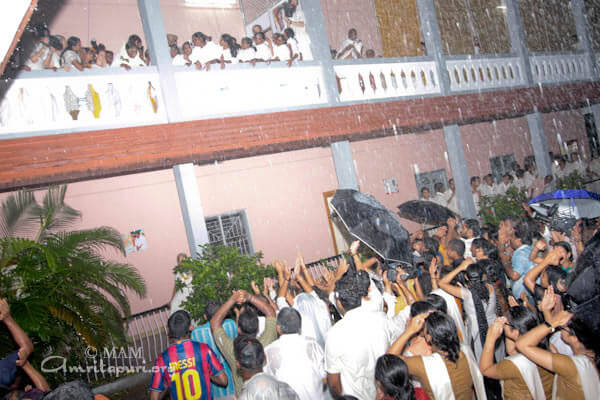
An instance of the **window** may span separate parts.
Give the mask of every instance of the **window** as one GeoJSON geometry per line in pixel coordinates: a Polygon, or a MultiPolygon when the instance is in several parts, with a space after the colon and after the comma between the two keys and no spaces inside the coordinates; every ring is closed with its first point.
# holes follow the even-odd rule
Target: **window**
{"type": "Polygon", "coordinates": [[[254,253],[246,214],[244,210],[206,218],[205,220],[209,238],[209,243],[214,244],[222,244],[230,246],[237,247],[242,254],[250,254],[254,253]]]}
{"type": "Polygon", "coordinates": [[[515,159],[514,154],[509,154],[490,158],[490,162],[491,172],[493,176],[496,183],[502,182],[502,176],[513,171],[513,164],[515,163],[515,159]]]}
{"type": "Polygon", "coordinates": [[[448,187],[448,180],[446,171],[443,169],[421,173],[416,174],[415,177],[418,195],[420,199],[420,197],[422,188],[427,187],[432,197],[436,193],[434,189],[435,184],[439,182],[443,184],[445,189],[449,188],[448,187]]]}

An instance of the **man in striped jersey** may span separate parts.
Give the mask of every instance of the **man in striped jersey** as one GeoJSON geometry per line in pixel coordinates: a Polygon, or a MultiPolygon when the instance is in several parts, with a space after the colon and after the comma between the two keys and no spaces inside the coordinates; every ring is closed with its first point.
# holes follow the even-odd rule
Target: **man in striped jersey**
{"type": "Polygon", "coordinates": [[[208,345],[202,343],[194,342],[189,339],[191,322],[189,314],[183,310],[179,310],[169,317],[168,324],[170,338],[175,342],[157,358],[154,368],[154,372],[150,387],[151,393],[150,400],[159,400],[166,387],[170,388],[171,400],[208,400],[212,399],[210,382],[213,382],[221,386],[226,386],[228,382],[227,376],[222,365],[208,345]]]}

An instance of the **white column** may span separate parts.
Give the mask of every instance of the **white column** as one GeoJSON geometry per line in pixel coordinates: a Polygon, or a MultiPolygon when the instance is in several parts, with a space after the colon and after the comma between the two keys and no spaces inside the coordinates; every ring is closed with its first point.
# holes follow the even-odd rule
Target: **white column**
{"type": "Polygon", "coordinates": [[[198,185],[195,173],[195,169],[192,163],[175,165],[173,169],[183,218],[191,257],[198,256],[199,245],[207,244],[209,241],[198,185]]]}
{"type": "Polygon", "coordinates": [[[354,163],[349,141],[331,143],[332,154],[337,176],[339,189],[350,189],[359,190],[357,175],[354,167],[354,163]]]}
{"type": "Polygon", "coordinates": [[[443,127],[444,136],[447,148],[448,156],[456,189],[456,193],[459,211],[463,218],[477,218],[476,208],[473,199],[469,172],[467,168],[459,125],[451,125],[443,127]]]}
{"type": "Polygon", "coordinates": [[[531,138],[531,142],[534,153],[538,175],[539,176],[544,177],[548,175],[552,175],[552,162],[549,155],[546,135],[544,131],[541,113],[535,111],[535,113],[527,115],[527,120],[531,138]]]}

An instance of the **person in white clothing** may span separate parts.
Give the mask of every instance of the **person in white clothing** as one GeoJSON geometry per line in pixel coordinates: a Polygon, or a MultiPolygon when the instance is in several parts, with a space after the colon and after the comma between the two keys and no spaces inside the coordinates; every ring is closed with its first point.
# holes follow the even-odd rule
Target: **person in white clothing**
{"type": "Polygon", "coordinates": [[[362,41],[358,37],[356,28],[351,28],[348,32],[348,38],[343,41],[337,53],[336,58],[341,59],[355,59],[362,58],[363,54],[363,46],[362,41]]]}
{"type": "Polygon", "coordinates": [[[237,56],[238,62],[251,62],[256,59],[256,50],[253,45],[252,39],[248,37],[241,38],[241,48],[239,51],[237,56]]]}
{"type": "Polygon", "coordinates": [[[299,48],[299,44],[295,36],[294,30],[291,28],[286,28],[284,31],[284,35],[286,39],[288,45],[290,46],[292,54],[292,58],[294,58],[298,60],[298,61],[302,61],[303,57],[302,53],[299,48]]]}
{"type": "Polygon", "coordinates": [[[334,398],[345,394],[354,396],[361,400],[373,400],[376,395],[376,387],[374,379],[374,372],[377,359],[387,350],[393,339],[394,326],[393,321],[388,319],[385,313],[373,311],[369,307],[361,306],[362,298],[367,296],[370,283],[369,275],[364,271],[346,273],[335,285],[335,295],[338,308],[344,316],[341,320],[330,329],[326,338],[325,353],[325,367],[329,389],[334,398]]]}
{"type": "MultiPolygon", "coordinates": [[[[189,273],[185,273],[175,272],[175,285],[173,289],[173,293],[172,298],[170,304],[170,315],[177,311],[183,308],[182,303],[186,301],[189,296],[193,292],[192,281],[192,275],[189,273]],[[182,283],[183,287],[179,290],[177,290],[176,285],[178,281],[182,283]]],[[[177,266],[182,265],[187,256],[185,253],[179,253],[177,256],[177,266]]]]}
{"type": "Polygon", "coordinates": [[[213,42],[210,37],[200,32],[195,32],[192,36],[192,42],[194,46],[190,58],[193,64],[199,69],[210,69],[210,64],[220,63],[222,52],[222,48],[213,42]]]}
{"type": "Polygon", "coordinates": [[[488,174],[486,175],[485,175],[483,180],[484,182],[479,186],[479,190],[481,195],[491,197],[496,195],[497,193],[497,188],[494,182],[492,174],[488,174]]]}
{"type": "Polygon", "coordinates": [[[481,232],[479,222],[474,219],[468,219],[463,221],[463,223],[460,229],[461,240],[465,243],[465,251],[463,255],[462,255],[465,259],[473,257],[471,249],[471,245],[474,239],[479,237],[481,232]]]}
{"type": "Polygon", "coordinates": [[[236,64],[238,61],[237,57],[238,55],[239,47],[235,41],[234,37],[228,34],[223,34],[220,39],[219,45],[220,44],[222,48],[221,63],[223,68],[225,64],[236,64]]]}
{"type": "Polygon", "coordinates": [[[289,385],[295,390],[301,400],[318,400],[325,399],[323,385],[326,375],[324,368],[324,357],[323,350],[316,341],[301,335],[301,331],[303,323],[300,313],[293,308],[287,307],[280,311],[277,317],[277,331],[279,335],[279,339],[265,347],[266,363],[264,367],[264,372],[289,385]]]}
{"type": "Polygon", "coordinates": [[[175,66],[188,66],[192,65],[191,55],[192,53],[192,44],[188,41],[186,41],[182,46],[182,53],[177,55],[173,58],[172,63],[175,66]]]}
{"type": "Polygon", "coordinates": [[[273,54],[271,50],[265,40],[265,36],[263,32],[257,32],[254,37],[256,52],[255,61],[269,62],[273,58],[273,54]]]}

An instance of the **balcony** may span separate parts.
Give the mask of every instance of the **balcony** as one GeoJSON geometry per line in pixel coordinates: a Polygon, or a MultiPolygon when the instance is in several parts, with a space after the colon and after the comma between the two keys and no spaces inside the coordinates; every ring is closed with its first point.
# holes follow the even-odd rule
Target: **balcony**
{"type": "MultiPolygon", "coordinates": [[[[494,38],[479,19],[482,11],[449,7],[443,2],[431,1],[439,18],[446,17],[436,22],[442,36],[436,50],[426,56],[421,21],[423,14],[416,2],[411,10],[397,9],[387,10],[384,3],[375,0],[374,6],[356,3],[347,10],[337,8],[346,6],[327,0],[302,0],[313,5],[321,4],[326,19],[311,17],[325,26],[315,34],[323,42],[312,49],[315,60],[296,62],[289,68],[286,63],[229,64],[223,69],[216,63],[209,71],[170,66],[168,61],[127,71],[117,68],[54,72],[47,70],[19,73],[16,79],[0,81],[0,139],[212,119],[257,114],[426,98],[552,85],[594,80],[600,61],[600,53],[573,48],[571,44],[540,43],[540,33],[529,26],[530,21],[523,21],[526,38],[523,46],[536,50],[507,53],[512,46],[508,37],[508,17],[502,7],[494,7],[491,23],[499,36],[494,38]],[[346,34],[346,26],[357,26],[365,35],[365,45],[386,57],[349,60],[330,60],[329,52],[346,34]],[[367,30],[372,22],[387,15],[383,10],[409,22],[410,26],[400,33],[405,37],[402,43],[392,42],[389,33],[400,28],[390,20],[386,22],[388,31],[367,30]],[[466,30],[456,33],[450,21],[471,21],[466,30]],[[351,21],[339,22],[332,16],[345,11],[351,21]],[[549,52],[537,52],[538,47],[554,49],[549,52]],[[177,110],[175,117],[169,110],[177,110]],[[489,54],[474,54],[483,51],[489,54]]],[[[248,34],[255,22],[272,25],[273,7],[252,7],[226,9],[228,28],[235,26],[236,36],[248,34]],[[231,25],[231,21],[241,20],[243,11],[251,23],[243,26],[231,25]]],[[[177,31],[177,21],[188,31],[197,16],[212,12],[201,9],[181,7],[178,0],[153,0],[160,6],[169,30],[177,31]]],[[[148,16],[141,12],[141,24],[134,21],[135,2],[131,0],[123,10],[134,23],[131,28],[136,32],[144,30],[144,40],[153,41],[152,23],[142,23],[148,16]]],[[[121,33],[106,36],[113,41],[106,43],[115,50],[121,33]]],[[[576,23],[570,22],[564,36],[574,29],[576,23]]],[[[89,30],[99,23],[91,20],[89,30]]],[[[97,9],[93,17],[103,13],[97,9]]],[[[215,26],[223,21],[212,21],[215,26]]]]}

